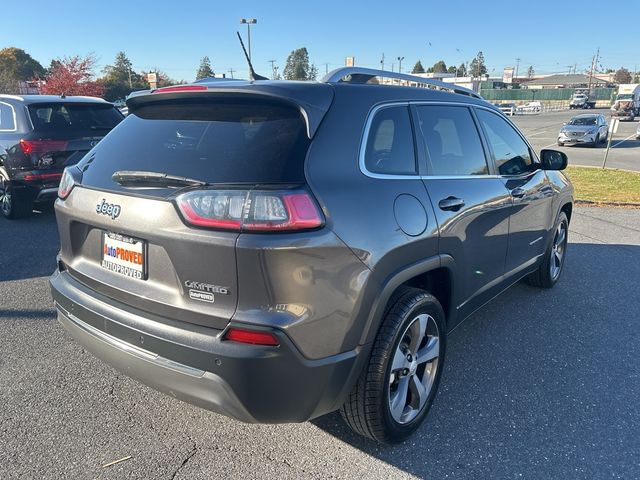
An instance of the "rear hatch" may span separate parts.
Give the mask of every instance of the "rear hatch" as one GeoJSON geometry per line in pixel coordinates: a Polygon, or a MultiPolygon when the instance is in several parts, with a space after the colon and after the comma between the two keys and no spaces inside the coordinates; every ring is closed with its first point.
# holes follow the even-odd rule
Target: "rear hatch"
{"type": "Polygon", "coordinates": [[[304,162],[310,142],[305,119],[299,107],[265,96],[229,95],[191,96],[185,93],[139,103],[126,119],[77,165],[78,183],[66,200],[56,202],[62,248],[61,258],[71,275],[98,293],[161,319],[177,320],[223,329],[234,313],[237,302],[236,241],[242,229],[233,225],[232,211],[249,209],[242,202],[257,190],[276,187],[298,192],[305,185],[304,162]],[[193,199],[199,192],[213,192],[217,195],[193,199]],[[208,218],[205,212],[221,212],[225,220],[213,213],[208,218]],[[157,174],[178,180],[164,182],[157,174]],[[200,216],[187,209],[192,207],[200,212],[200,216]]]}
{"type": "Polygon", "coordinates": [[[75,164],[112,129],[124,118],[111,104],[94,102],[81,103],[77,102],[55,102],[51,103],[33,103],[28,106],[29,115],[34,128],[32,133],[21,140],[21,150],[29,158],[35,170],[44,170],[61,171],[64,167],[75,164]]]}

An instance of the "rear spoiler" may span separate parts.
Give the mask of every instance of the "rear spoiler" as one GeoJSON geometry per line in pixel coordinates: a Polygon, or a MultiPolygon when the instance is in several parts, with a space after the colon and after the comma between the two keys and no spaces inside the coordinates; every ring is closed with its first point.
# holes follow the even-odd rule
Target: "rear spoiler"
{"type": "Polygon", "coordinates": [[[299,110],[305,121],[308,139],[312,139],[326,113],[330,107],[334,96],[332,86],[315,83],[312,88],[309,84],[295,82],[287,83],[258,83],[233,81],[235,82],[217,82],[211,85],[196,84],[192,85],[182,85],[132,93],[127,99],[126,103],[130,114],[135,112],[139,107],[162,103],[171,100],[191,98],[203,99],[222,98],[231,96],[268,99],[292,106],[299,110]]]}

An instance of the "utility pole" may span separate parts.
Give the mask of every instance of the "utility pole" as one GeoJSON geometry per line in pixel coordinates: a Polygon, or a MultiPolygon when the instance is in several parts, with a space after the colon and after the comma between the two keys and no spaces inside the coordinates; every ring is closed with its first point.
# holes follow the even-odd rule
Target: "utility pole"
{"type": "Polygon", "coordinates": [[[514,77],[514,79],[517,79],[518,76],[519,64],[521,60],[521,58],[516,58],[516,67],[514,77]]]}
{"type": "Polygon", "coordinates": [[[235,77],[233,75],[236,70],[235,70],[232,68],[231,68],[227,71],[229,72],[232,79],[235,77]]]}
{"type": "Polygon", "coordinates": [[[328,74],[328,67],[329,63],[324,63],[325,67],[325,74],[328,74]]]}
{"type": "Polygon", "coordinates": [[[129,66],[128,70],[129,84],[131,90],[132,88],[132,79],[131,66],[129,66]]]}
{"type": "Polygon", "coordinates": [[[270,60],[267,62],[271,63],[272,75],[272,79],[275,79],[275,75],[276,71],[275,64],[276,60],[270,60]]]}
{"type": "Polygon", "coordinates": [[[398,56],[397,59],[399,63],[398,73],[402,73],[402,61],[403,61],[405,57],[403,56],[398,56]]]}
{"type": "Polygon", "coordinates": [[[380,62],[381,66],[381,70],[384,70],[384,67],[385,55],[383,52],[381,58],[380,62]]]}
{"type": "Polygon", "coordinates": [[[591,88],[594,70],[596,67],[598,63],[599,57],[599,48],[598,46],[597,52],[593,59],[591,66],[589,77],[588,90],[591,91],[591,88]]]}

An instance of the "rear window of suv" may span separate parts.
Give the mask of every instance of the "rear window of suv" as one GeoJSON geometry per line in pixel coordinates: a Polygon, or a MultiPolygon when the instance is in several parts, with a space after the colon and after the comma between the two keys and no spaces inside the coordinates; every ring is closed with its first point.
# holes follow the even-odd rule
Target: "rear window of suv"
{"type": "Polygon", "coordinates": [[[88,160],[80,165],[85,171],[82,184],[111,189],[120,189],[119,185],[110,179],[115,171],[151,171],[192,178],[211,183],[302,183],[304,179],[304,162],[309,144],[305,122],[298,109],[281,103],[244,99],[207,100],[183,100],[142,106],[135,110],[95,148],[90,165],[88,160]]]}
{"type": "Polygon", "coordinates": [[[90,131],[110,130],[118,124],[123,118],[121,114],[110,104],[79,104],[52,103],[50,104],[32,104],[28,107],[31,120],[34,126],[37,131],[79,130],[90,131]]]}

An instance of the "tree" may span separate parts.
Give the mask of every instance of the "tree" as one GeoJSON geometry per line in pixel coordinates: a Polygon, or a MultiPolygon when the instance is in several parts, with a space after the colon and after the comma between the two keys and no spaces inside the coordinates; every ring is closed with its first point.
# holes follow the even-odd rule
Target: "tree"
{"type": "Polygon", "coordinates": [[[532,65],[528,67],[527,74],[528,79],[533,79],[535,75],[535,71],[533,66],[532,65]]]}
{"type": "Polygon", "coordinates": [[[631,83],[632,77],[631,73],[626,68],[622,67],[616,71],[614,77],[614,82],[620,84],[631,83]]]}
{"type": "Polygon", "coordinates": [[[46,83],[42,88],[42,93],[46,94],[61,95],[79,95],[101,97],[104,95],[105,88],[102,82],[94,80],[93,69],[95,65],[96,61],[94,57],[90,55],[86,57],[75,56],[73,57],[67,57],[53,61],[48,75],[46,79],[46,83]]]}
{"type": "Polygon", "coordinates": [[[133,70],[131,62],[123,51],[117,53],[114,64],[104,67],[102,81],[105,87],[105,98],[111,101],[125,97],[133,91],[149,88],[145,78],[133,70]]]}
{"type": "Polygon", "coordinates": [[[203,78],[210,77],[214,77],[215,74],[211,66],[210,60],[208,56],[204,56],[201,60],[199,68],[196,74],[196,80],[199,80],[203,78]]]}
{"type": "Polygon", "coordinates": [[[468,74],[466,65],[463,63],[461,63],[456,72],[456,76],[461,77],[466,77],[467,75],[468,74]]]}
{"type": "MultiPolygon", "coordinates": [[[[176,80],[171,78],[164,72],[158,68],[155,67],[148,71],[142,71],[142,75],[146,82],[147,75],[150,73],[156,73],[157,80],[156,87],[157,88],[180,84],[184,84],[187,82],[183,80],[176,80]]],[[[147,82],[144,88],[149,88],[149,84],[147,82]]]]}
{"type": "Polygon", "coordinates": [[[432,68],[432,72],[435,73],[445,73],[447,72],[447,68],[446,63],[442,60],[435,62],[432,68]]]}
{"type": "Polygon", "coordinates": [[[15,47],[11,47],[0,50],[0,93],[19,93],[19,82],[31,80],[44,77],[46,72],[42,65],[23,50],[15,47]]]}
{"type": "Polygon", "coordinates": [[[317,69],[309,64],[309,57],[307,49],[304,47],[292,51],[288,56],[283,73],[284,78],[288,80],[313,80],[317,74],[317,69]]]}
{"type": "Polygon", "coordinates": [[[482,51],[479,51],[475,58],[471,62],[469,68],[470,72],[469,72],[472,77],[481,77],[487,73],[487,69],[485,64],[485,60],[482,51]]]}
{"type": "Polygon", "coordinates": [[[454,66],[449,66],[447,69],[447,73],[454,74],[456,74],[457,70],[458,69],[454,66]]]}
{"type": "Polygon", "coordinates": [[[411,73],[414,74],[418,74],[425,73],[425,70],[420,60],[418,60],[414,66],[411,73]]]}

